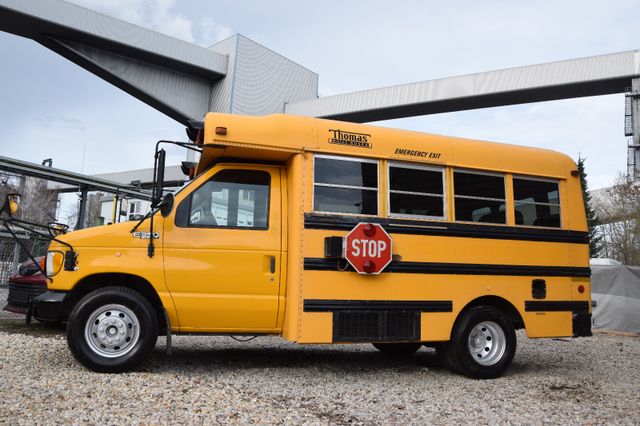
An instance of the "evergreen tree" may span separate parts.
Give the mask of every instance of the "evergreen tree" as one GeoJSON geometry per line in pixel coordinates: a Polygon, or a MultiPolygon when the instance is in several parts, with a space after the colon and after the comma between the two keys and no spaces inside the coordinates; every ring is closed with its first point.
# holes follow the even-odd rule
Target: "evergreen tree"
{"type": "Polygon", "coordinates": [[[585,158],[579,157],[577,165],[580,177],[580,179],[583,195],[584,204],[589,232],[589,247],[590,257],[597,257],[602,247],[601,236],[597,233],[595,229],[599,222],[598,217],[591,204],[591,197],[588,190],[587,178],[587,174],[585,171],[585,158]]]}

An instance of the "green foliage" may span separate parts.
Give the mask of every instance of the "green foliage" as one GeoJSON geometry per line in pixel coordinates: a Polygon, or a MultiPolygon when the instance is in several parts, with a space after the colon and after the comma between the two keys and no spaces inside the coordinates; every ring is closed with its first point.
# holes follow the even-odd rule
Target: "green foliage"
{"type": "Polygon", "coordinates": [[[589,232],[589,243],[590,257],[597,257],[602,248],[602,238],[596,231],[596,227],[599,223],[598,217],[595,211],[592,207],[591,197],[588,190],[587,175],[585,168],[585,158],[579,158],[577,163],[583,195],[584,204],[589,232]]]}

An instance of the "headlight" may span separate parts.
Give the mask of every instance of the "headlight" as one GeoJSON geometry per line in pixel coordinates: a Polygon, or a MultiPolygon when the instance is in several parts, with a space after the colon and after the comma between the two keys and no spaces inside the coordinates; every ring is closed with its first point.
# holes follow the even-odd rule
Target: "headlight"
{"type": "Polygon", "coordinates": [[[48,251],[46,258],[45,271],[47,277],[51,277],[59,273],[62,268],[64,261],[64,254],[59,251],[48,251]]]}

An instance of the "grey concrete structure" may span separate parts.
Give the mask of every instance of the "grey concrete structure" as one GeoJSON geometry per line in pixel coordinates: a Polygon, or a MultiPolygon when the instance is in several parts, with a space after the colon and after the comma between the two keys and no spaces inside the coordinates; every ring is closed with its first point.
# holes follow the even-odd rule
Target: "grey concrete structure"
{"type": "Polygon", "coordinates": [[[0,30],[32,39],[109,82],[186,126],[189,120],[201,120],[208,111],[246,114],[264,114],[284,111],[284,104],[317,97],[318,75],[305,68],[240,35],[236,35],[209,48],[200,47],[90,10],[61,0],[0,0],[0,30]]]}
{"type": "Polygon", "coordinates": [[[506,105],[626,92],[631,88],[633,78],[640,77],[640,51],[628,51],[617,53],[513,68],[426,81],[329,96],[318,99],[288,104],[286,108],[287,113],[362,122],[506,105]]]}

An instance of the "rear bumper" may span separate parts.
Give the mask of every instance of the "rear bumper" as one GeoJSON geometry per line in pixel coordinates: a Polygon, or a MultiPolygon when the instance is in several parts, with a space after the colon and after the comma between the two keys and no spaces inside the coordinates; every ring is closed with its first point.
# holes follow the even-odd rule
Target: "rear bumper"
{"type": "Polygon", "coordinates": [[[67,313],[65,309],[65,300],[68,294],[67,292],[48,291],[32,299],[31,310],[33,318],[45,322],[57,322],[66,321],[67,317],[67,313]]]}
{"type": "Polygon", "coordinates": [[[573,330],[573,337],[588,337],[592,336],[591,326],[592,324],[592,315],[587,312],[573,312],[573,325],[572,323],[573,330]]]}

